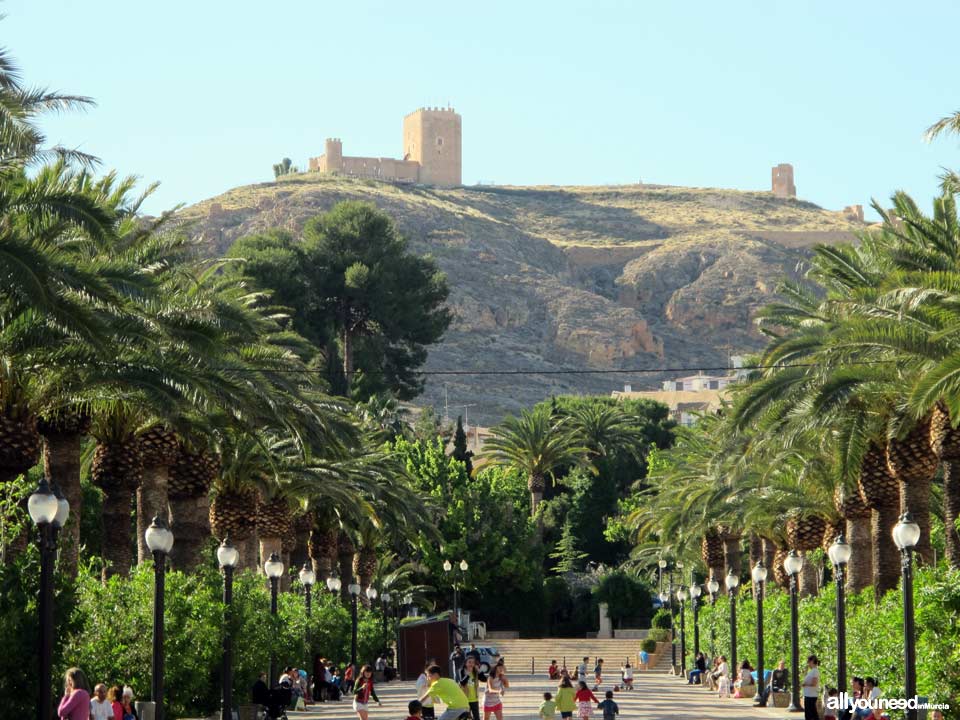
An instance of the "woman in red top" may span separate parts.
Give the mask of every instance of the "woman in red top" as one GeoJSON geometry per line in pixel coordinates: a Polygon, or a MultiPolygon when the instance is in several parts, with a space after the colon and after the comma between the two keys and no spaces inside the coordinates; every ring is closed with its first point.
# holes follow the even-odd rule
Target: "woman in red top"
{"type": "Polygon", "coordinates": [[[120,686],[112,686],[108,692],[107,698],[111,703],[112,711],[113,709],[114,720],[123,720],[122,689],[120,686]]]}
{"type": "Polygon", "coordinates": [[[599,704],[598,699],[588,687],[586,682],[581,680],[577,691],[575,695],[575,699],[578,704],[578,715],[581,720],[586,720],[591,717],[592,709],[592,704],[599,704]]]}

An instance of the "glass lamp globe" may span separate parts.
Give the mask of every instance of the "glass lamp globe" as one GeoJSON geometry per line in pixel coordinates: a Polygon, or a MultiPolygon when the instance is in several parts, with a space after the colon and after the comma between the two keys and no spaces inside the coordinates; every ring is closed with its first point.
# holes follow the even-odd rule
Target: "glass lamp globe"
{"type": "Polygon", "coordinates": [[[55,520],[59,508],[59,504],[57,499],[50,488],[46,478],[42,477],[35,492],[30,495],[28,499],[28,511],[31,518],[36,525],[49,524],[55,520]]]}
{"type": "Polygon", "coordinates": [[[328,590],[332,592],[338,592],[341,587],[341,582],[339,578],[332,576],[326,579],[326,583],[328,590]]]}
{"type": "Polygon", "coordinates": [[[450,572],[452,569],[452,565],[449,560],[445,560],[443,564],[443,570],[446,572],[450,572]]]}
{"type": "Polygon", "coordinates": [[[712,576],[707,584],[708,591],[712,594],[716,594],[719,590],[719,584],[712,576]]]}
{"type": "Polygon", "coordinates": [[[796,550],[791,550],[784,559],[784,569],[789,576],[797,575],[802,571],[803,565],[803,556],[799,554],[796,550]]]}
{"type": "Polygon", "coordinates": [[[762,563],[762,561],[758,561],[751,571],[751,576],[754,583],[762,583],[766,581],[768,572],[762,563]]]}
{"type": "Polygon", "coordinates": [[[69,517],[70,508],[69,503],[63,494],[57,483],[52,483],[52,490],[58,502],[58,509],[55,517],[52,523],[58,528],[63,528],[69,517]]]}
{"type": "Polygon", "coordinates": [[[357,596],[361,591],[361,586],[356,583],[352,583],[348,585],[348,589],[349,593],[353,596],[357,596]]]}
{"type": "Polygon", "coordinates": [[[677,569],[679,570],[683,570],[684,568],[684,563],[681,561],[677,561],[676,566],[677,569]]]}
{"type": "Polygon", "coordinates": [[[702,593],[702,590],[700,586],[696,584],[690,586],[689,592],[691,597],[695,599],[700,597],[702,593]]]}
{"type": "Polygon", "coordinates": [[[725,584],[728,590],[732,590],[738,587],[740,580],[738,576],[734,574],[731,570],[725,578],[725,584]]]}
{"type": "Polygon", "coordinates": [[[264,564],[264,571],[268,578],[277,579],[283,575],[284,569],[283,563],[277,553],[272,553],[269,559],[264,564]]]}
{"type": "Polygon", "coordinates": [[[849,561],[852,553],[852,549],[846,541],[844,536],[841,534],[836,539],[832,545],[828,548],[828,555],[833,565],[836,566],[846,565],[849,561]]]}
{"type": "Polygon", "coordinates": [[[151,552],[156,552],[168,554],[172,548],[174,539],[173,534],[167,527],[165,520],[159,514],[153,518],[152,523],[145,532],[145,541],[151,552]]]}
{"type": "Polygon", "coordinates": [[[465,572],[467,571],[469,566],[466,560],[462,560],[459,564],[459,567],[461,571],[465,572]]]}
{"type": "Polygon", "coordinates": [[[383,592],[381,596],[382,601],[386,604],[390,603],[392,599],[392,597],[391,593],[387,592],[383,592]]]}
{"type": "Polygon", "coordinates": [[[412,605],[413,603],[413,598],[412,594],[406,594],[403,599],[403,604],[406,605],[412,605]]]}
{"type": "Polygon", "coordinates": [[[905,512],[900,518],[898,522],[893,529],[893,539],[898,548],[902,550],[914,548],[919,541],[921,532],[919,525],[913,520],[912,516],[909,512],[905,512]]]}
{"type": "Polygon", "coordinates": [[[666,604],[669,599],[668,593],[663,592],[659,593],[659,599],[660,599],[661,603],[666,604]]]}
{"type": "Polygon", "coordinates": [[[663,559],[658,560],[658,565],[660,569],[665,569],[667,566],[667,561],[663,559]]]}
{"type": "Polygon", "coordinates": [[[301,583],[305,586],[313,586],[316,581],[316,575],[306,562],[299,572],[298,576],[301,583]]]}
{"type": "Polygon", "coordinates": [[[217,558],[220,569],[233,568],[237,565],[239,559],[239,552],[230,542],[228,537],[225,538],[217,550],[217,558]]]}
{"type": "Polygon", "coordinates": [[[688,595],[687,591],[681,587],[677,592],[677,597],[680,602],[684,602],[687,599],[688,595]]]}
{"type": "Polygon", "coordinates": [[[370,601],[375,600],[379,592],[373,587],[368,587],[365,594],[370,601]]]}

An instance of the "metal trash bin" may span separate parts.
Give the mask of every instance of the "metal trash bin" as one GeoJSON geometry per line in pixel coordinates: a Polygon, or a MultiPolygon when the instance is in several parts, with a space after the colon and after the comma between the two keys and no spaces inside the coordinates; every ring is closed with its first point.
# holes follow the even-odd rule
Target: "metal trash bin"
{"type": "Polygon", "coordinates": [[[139,720],[155,720],[156,712],[156,704],[152,701],[135,701],[135,707],[139,720]]]}

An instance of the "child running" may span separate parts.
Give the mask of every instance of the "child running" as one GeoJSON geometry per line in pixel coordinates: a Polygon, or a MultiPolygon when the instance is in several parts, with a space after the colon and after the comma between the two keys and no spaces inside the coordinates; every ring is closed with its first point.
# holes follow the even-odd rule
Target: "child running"
{"type": "Polygon", "coordinates": [[[503,713],[502,696],[505,689],[509,687],[509,682],[505,673],[505,666],[499,663],[490,670],[486,683],[486,690],[484,697],[483,720],[489,720],[490,715],[494,714],[498,720],[503,720],[503,713]]]}
{"type": "Polygon", "coordinates": [[[378,703],[382,707],[382,703],[379,699],[374,689],[373,674],[373,668],[369,665],[364,665],[360,672],[353,690],[353,708],[360,720],[368,720],[368,705],[371,698],[378,703]]]}
{"type": "Polygon", "coordinates": [[[582,720],[589,720],[592,714],[592,706],[600,703],[593,692],[589,689],[586,681],[582,680],[578,682],[579,687],[575,695],[578,709],[578,717],[582,720]]]}
{"type": "Polygon", "coordinates": [[[556,697],[556,709],[560,712],[562,720],[570,720],[576,707],[575,691],[569,675],[563,675],[559,684],[556,697]]]}
{"type": "Polygon", "coordinates": [[[628,659],[625,664],[621,669],[622,680],[624,689],[633,690],[634,671],[628,659]]]}
{"type": "Polygon", "coordinates": [[[543,701],[540,706],[538,712],[538,716],[540,720],[554,720],[556,711],[557,703],[554,701],[550,692],[546,692],[543,696],[543,701]]]}
{"type": "Polygon", "coordinates": [[[598,704],[598,709],[602,711],[603,715],[603,720],[616,720],[617,715],[619,715],[619,707],[613,698],[614,694],[612,691],[606,691],[604,701],[598,704]]]}
{"type": "Polygon", "coordinates": [[[598,657],[594,671],[595,685],[593,689],[596,691],[601,687],[602,681],[603,659],[598,657]]]}

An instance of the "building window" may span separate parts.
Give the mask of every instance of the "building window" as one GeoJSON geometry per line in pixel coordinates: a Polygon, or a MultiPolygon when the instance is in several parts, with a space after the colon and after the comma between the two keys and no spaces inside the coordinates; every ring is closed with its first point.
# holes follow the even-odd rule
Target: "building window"
{"type": "Polygon", "coordinates": [[[714,380],[710,380],[712,381],[709,381],[709,389],[719,389],[719,381],[714,380]]]}
{"type": "Polygon", "coordinates": [[[438,137],[436,140],[436,143],[438,147],[439,147],[443,145],[443,139],[442,137],[438,137]]]}
{"type": "Polygon", "coordinates": [[[682,381],[677,381],[679,382],[675,382],[675,390],[680,391],[684,390],[684,385],[682,381]]]}

